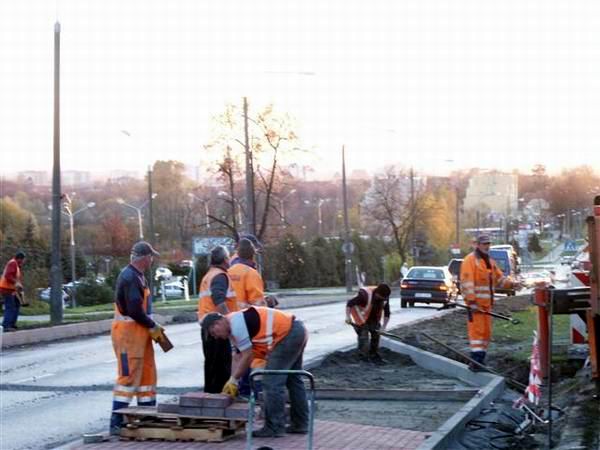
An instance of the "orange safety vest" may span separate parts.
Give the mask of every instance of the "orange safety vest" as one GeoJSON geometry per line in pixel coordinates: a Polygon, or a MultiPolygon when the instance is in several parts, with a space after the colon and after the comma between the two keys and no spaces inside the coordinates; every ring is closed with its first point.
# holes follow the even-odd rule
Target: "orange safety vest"
{"type": "Polygon", "coordinates": [[[364,287],[359,289],[359,293],[361,290],[366,292],[368,298],[366,307],[361,307],[357,305],[351,308],[350,312],[352,317],[355,324],[361,326],[365,324],[368,318],[372,308],[372,300],[374,288],[370,287],[364,287]]]}
{"type": "Polygon", "coordinates": [[[461,291],[466,302],[475,303],[479,306],[484,307],[491,307],[493,301],[494,287],[510,287],[511,282],[506,278],[501,270],[492,258],[490,258],[491,270],[486,267],[486,263],[473,252],[465,257],[461,266],[461,272],[460,276],[461,282],[461,291]]]}
{"type": "Polygon", "coordinates": [[[225,304],[230,312],[234,312],[239,310],[238,304],[236,298],[235,291],[232,290],[232,285],[231,280],[226,270],[219,267],[211,266],[203,278],[200,285],[200,290],[198,306],[198,317],[199,321],[202,321],[205,315],[214,312],[219,312],[212,299],[210,287],[213,279],[215,276],[222,273],[226,275],[228,282],[228,287],[225,304]]]}
{"type": "Polygon", "coordinates": [[[228,270],[229,277],[237,299],[239,310],[253,305],[260,300],[264,300],[264,283],[260,275],[257,270],[243,263],[238,263],[231,266],[228,270]]]}
{"type": "Polygon", "coordinates": [[[19,266],[15,258],[12,258],[6,265],[0,278],[0,289],[13,292],[16,291],[16,283],[21,281],[21,271],[19,266]],[[6,273],[8,268],[11,263],[13,263],[16,265],[17,269],[15,281],[11,282],[6,277],[6,273]]]}
{"type": "Polygon", "coordinates": [[[259,315],[260,323],[259,331],[252,339],[252,344],[253,358],[257,360],[266,360],[268,355],[278,343],[286,337],[292,328],[293,315],[281,311],[266,307],[254,307],[259,315]]]}

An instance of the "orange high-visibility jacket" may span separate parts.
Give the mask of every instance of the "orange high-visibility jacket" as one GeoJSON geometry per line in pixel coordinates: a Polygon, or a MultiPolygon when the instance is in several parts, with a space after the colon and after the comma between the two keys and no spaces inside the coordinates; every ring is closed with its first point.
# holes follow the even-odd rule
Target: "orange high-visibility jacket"
{"type": "Polygon", "coordinates": [[[0,278],[0,290],[7,292],[14,293],[16,290],[16,284],[21,282],[22,274],[20,268],[16,259],[12,258],[6,265],[0,278]],[[6,275],[9,268],[12,265],[16,266],[16,275],[14,280],[9,280],[6,275]]]}
{"type": "MultiPolygon", "coordinates": [[[[259,360],[266,360],[269,354],[276,345],[288,335],[292,327],[293,315],[281,311],[266,307],[254,307],[259,315],[260,323],[260,327],[258,332],[252,339],[252,346],[253,358],[259,360]]],[[[228,317],[232,314],[227,314],[228,317]]]]}
{"type": "Polygon", "coordinates": [[[235,293],[239,308],[242,309],[255,304],[259,301],[264,299],[264,283],[262,278],[257,270],[243,263],[236,263],[229,268],[228,272],[232,287],[235,293]]]}
{"type": "Polygon", "coordinates": [[[227,291],[225,304],[230,312],[234,312],[239,310],[235,294],[232,288],[231,280],[226,270],[222,268],[211,266],[208,271],[201,281],[200,288],[198,308],[198,317],[199,321],[202,321],[205,315],[214,312],[219,312],[212,299],[210,287],[214,277],[219,274],[225,274],[228,281],[228,291],[227,291]]]}
{"type": "Polygon", "coordinates": [[[478,257],[474,251],[464,258],[461,267],[460,281],[462,294],[466,303],[475,303],[478,307],[486,309],[492,307],[494,290],[497,287],[504,287],[509,288],[512,283],[506,278],[501,270],[492,258],[490,258],[491,269],[487,268],[484,260],[478,257]]]}
{"type": "Polygon", "coordinates": [[[368,299],[366,307],[361,307],[357,305],[350,309],[350,313],[352,317],[355,324],[361,326],[365,324],[368,318],[372,308],[372,300],[374,288],[372,287],[364,287],[359,289],[359,291],[365,291],[368,299]]]}

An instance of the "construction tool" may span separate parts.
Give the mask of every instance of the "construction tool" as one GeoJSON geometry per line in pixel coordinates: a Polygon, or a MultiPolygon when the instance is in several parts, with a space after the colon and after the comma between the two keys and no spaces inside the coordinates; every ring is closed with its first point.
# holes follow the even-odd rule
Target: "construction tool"
{"type": "MultiPolygon", "coordinates": [[[[492,369],[485,365],[478,362],[461,352],[451,347],[437,339],[424,332],[420,332],[421,335],[434,342],[440,345],[449,351],[463,358],[477,367],[495,375],[505,378],[507,383],[514,388],[521,390],[525,390],[527,386],[499,372],[492,369]]],[[[386,335],[400,339],[400,337],[386,333],[386,335]]]]}
{"type": "Polygon", "coordinates": [[[467,310],[471,312],[477,312],[489,315],[493,317],[507,321],[514,325],[520,324],[520,320],[515,318],[490,311],[485,311],[478,309],[478,308],[455,302],[448,302],[442,307],[437,309],[439,310],[444,309],[450,306],[459,307],[467,310]]]}

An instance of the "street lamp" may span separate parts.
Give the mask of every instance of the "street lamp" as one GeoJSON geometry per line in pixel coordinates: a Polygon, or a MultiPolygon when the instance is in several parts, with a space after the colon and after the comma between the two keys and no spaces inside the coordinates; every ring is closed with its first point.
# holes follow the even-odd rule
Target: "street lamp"
{"type": "Polygon", "coordinates": [[[95,207],[95,202],[90,202],[80,209],[73,211],[72,199],[67,195],[65,195],[65,202],[63,205],[64,211],[61,212],[69,217],[70,233],[71,267],[71,274],[73,286],[72,293],[72,306],[77,307],[76,298],[76,287],[75,283],[76,279],[75,256],[76,254],[75,249],[74,226],[74,217],[78,214],[88,209],[95,207]]]}
{"type": "MultiPolygon", "coordinates": [[[[316,201],[318,217],[318,235],[320,236],[322,233],[322,210],[321,208],[324,203],[330,200],[329,198],[324,199],[320,198],[319,197],[316,201]]],[[[304,200],[304,203],[308,205],[311,204],[311,200],[304,200]]]]}
{"type": "Polygon", "coordinates": [[[242,215],[241,206],[239,200],[233,197],[228,193],[224,191],[220,191],[216,194],[221,197],[227,197],[227,201],[232,204],[232,208],[234,223],[237,214],[237,221],[240,227],[243,225],[242,219],[242,215]],[[237,208],[236,207],[237,203],[237,208]]]}
{"type": "MultiPolygon", "coordinates": [[[[138,217],[139,233],[139,240],[143,240],[144,236],[143,233],[142,210],[149,202],[149,199],[148,199],[138,207],[137,207],[126,202],[121,198],[116,198],[116,202],[124,206],[128,207],[136,211],[138,217]]],[[[153,199],[157,197],[157,193],[153,193],[151,197],[153,199]]]]}
{"type": "Polygon", "coordinates": [[[206,200],[201,198],[190,192],[190,193],[186,194],[193,200],[196,200],[201,202],[204,204],[206,228],[209,229],[210,227],[209,214],[209,210],[208,206],[209,200],[206,200]]]}
{"type": "Polygon", "coordinates": [[[297,191],[296,189],[293,189],[284,196],[279,200],[280,204],[280,208],[281,220],[283,226],[285,227],[285,215],[284,202],[286,199],[297,191]]]}

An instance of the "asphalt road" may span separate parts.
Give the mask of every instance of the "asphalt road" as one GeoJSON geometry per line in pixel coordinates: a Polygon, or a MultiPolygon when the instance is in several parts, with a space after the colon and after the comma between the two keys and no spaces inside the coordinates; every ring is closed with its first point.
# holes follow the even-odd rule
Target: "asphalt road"
{"type": "MultiPolygon", "coordinates": [[[[12,450],[54,448],[79,438],[82,434],[107,430],[111,404],[111,391],[115,376],[116,364],[109,335],[36,345],[25,348],[3,351],[0,360],[0,404],[1,408],[0,427],[0,448],[12,450]]],[[[183,391],[197,389],[203,385],[203,359],[199,328],[196,323],[169,325],[167,331],[176,348],[164,355],[157,347],[158,386],[160,402],[183,391]]],[[[316,357],[355,342],[355,335],[352,329],[344,324],[344,303],[326,305],[288,310],[304,321],[311,333],[304,359],[316,357]]],[[[415,308],[400,310],[400,298],[393,298],[391,326],[440,313],[433,308],[415,308]]]]}

